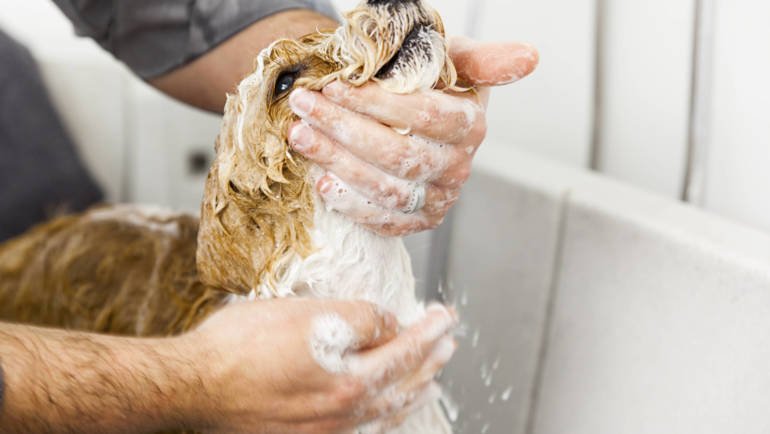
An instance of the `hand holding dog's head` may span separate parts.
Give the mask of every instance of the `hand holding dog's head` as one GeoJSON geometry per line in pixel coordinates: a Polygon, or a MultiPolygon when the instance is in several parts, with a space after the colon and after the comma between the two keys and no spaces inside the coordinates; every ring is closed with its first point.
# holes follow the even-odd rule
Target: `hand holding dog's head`
{"type": "Polygon", "coordinates": [[[295,254],[306,256],[314,250],[310,236],[316,204],[311,163],[289,149],[286,130],[297,118],[289,107],[288,96],[297,87],[319,90],[336,79],[357,86],[374,80],[392,92],[405,93],[435,86],[455,87],[456,73],[448,55],[443,25],[438,14],[419,0],[379,1],[370,0],[345,15],[345,23],[334,32],[318,32],[296,40],[279,40],[263,51],[256,60],[255,72],[242,81],[235,94],[228,97],[222,129],[217,144],[217,157],[209,173],[202,209],[198,251],[198,266],[202,278],[206,283],[240,293],[248,293],[266,279],[268,283],[281,273],[284,266],[295,254]]]}

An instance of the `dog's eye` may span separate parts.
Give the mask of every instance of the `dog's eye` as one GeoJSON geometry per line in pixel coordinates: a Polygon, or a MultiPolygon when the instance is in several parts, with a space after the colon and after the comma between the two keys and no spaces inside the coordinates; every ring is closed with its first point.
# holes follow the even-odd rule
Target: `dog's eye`
{"type": "Polygon", "coordinates": [[[276,96],[280,95],[290,90],[293,86],[296,80],[297,76],[297,72],[285,72],[280,75],[276,81],[274,93],[275,97],[276,96]]]}

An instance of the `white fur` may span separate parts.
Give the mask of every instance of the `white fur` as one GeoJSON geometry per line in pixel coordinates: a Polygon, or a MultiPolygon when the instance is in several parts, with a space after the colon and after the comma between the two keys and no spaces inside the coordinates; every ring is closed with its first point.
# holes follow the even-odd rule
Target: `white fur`
{"type": "MultiPolygon", "coordinates": [[[[402,325],[407,326],[415,323],[425,315],[424,305],[415,298],[414,282],[409,255],[401,238],[383,237],[354,223],[335,212],[326,210],[324,206],[317,206],[312,236],[314,244],[319,250],[305,259],[295,257],[280,276],[275,292],[262,285],[248,296],[234,297],[231,302],[255,298],[257,293],[264,297],[286,297],[294,294],[304,297],[365,300],[376,304],[394,313],[402,325]]],[[[409,416],[402,426],[389,432],[393,434],[445,434],[453,432],[435,396],[429,403],[409,416]]],[[[337,363],[329,363],[330,372],[338,373],[342,370],[337,363]]],[[[337,331],[323,330],[325,332],[347,337],[346,330],[341,329],[337,331]]],[[[327,366],[328,354],[321,354],[322,366],[327,366]]],[[[363,432],[373,426],[362,427],[363,432]]],[[[339,354],[339,348],[335,348],[334,354],[339,354]]],[[[318,348],[311,347],[311,352],[318,348]]]]}
{"type": "Polygon", "coordinates": [[[100,208],[88,212],[86,218],[91,221],[105,221],[112,220],[158,232],[162,232],[172,237],[177,237],[180,235],[178,222],[170,220],[180,216],[181,214],[159,207],[148,205],[136,205],[120,204],[105,208],[100,208]],[[170,221],[164,222],[157,220],[168,220],[170,221]]]}

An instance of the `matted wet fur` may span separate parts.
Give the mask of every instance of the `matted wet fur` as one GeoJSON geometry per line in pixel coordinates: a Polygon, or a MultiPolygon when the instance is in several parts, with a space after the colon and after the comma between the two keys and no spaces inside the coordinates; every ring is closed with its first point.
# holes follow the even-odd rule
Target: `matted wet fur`
{"type": "Polygon", "coordinates": [[[0,246],[0,319],[47,326],[138,336],[178,334],[190,328],[219,305],[223,297],[221,291],[212,290],[201,283],[195,268],[195,255],[198,221],[192,216],[154,214],[127,207],[95,208],[86,214],[58,218],[0,246]]]}
{"type": "MultiPolygon", "coordinates": [[[[456,72],[448,56],[441,17],[422,1],[364,2],[346,15],[344,25],[333,31],[320,31],[296,40],[279,40],[259,54],[254,73],[244,79],[233,96],[229,94],[214,161],[207,178],[199,225],[196,217],[133,206],[99,207],[78,215],[62,217],[36,227],[24,235],[0,245],[0,320],[137,336],[175,335],[190,329],[220,305],[248,298],[297,295],[368,299],[396,312],[403,324],[413,323],[425,310],[414,296],[414,283],[408,256],[400,239],[383,238],[321,207],[314,189],[318,168],[291,150],[286,139],[288,127],[299,118],[289,109],[288,97],[292,88],[300,86],[317,91],[335,79],[357,86],[374,80],[393,92],[407,93],[435,86],[456,89],[456,72]],[[350,252],[354,259],[338,259],[350,252]],[[370,288],[368,293],[356,292],[362,287],[370,288]],[[286,90],[277,83],[292,83],[286,90]],[[382,263],[372,258],[388,258],[382,263]]],[[[415,426],[441,423],[441,433],[449,429],[435,408],[415,426]]]]}

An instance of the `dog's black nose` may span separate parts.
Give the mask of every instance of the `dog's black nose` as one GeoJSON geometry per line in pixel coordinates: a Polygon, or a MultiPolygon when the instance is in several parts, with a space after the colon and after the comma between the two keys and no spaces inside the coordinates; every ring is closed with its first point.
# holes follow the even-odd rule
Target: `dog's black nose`
{"type": "Polygon", "coordinates": [[[395,5],[400,4],[414,3],[419,0],[367,0],[368,5],[382,5],[391,4],[395,5]]]}

